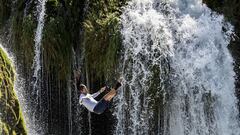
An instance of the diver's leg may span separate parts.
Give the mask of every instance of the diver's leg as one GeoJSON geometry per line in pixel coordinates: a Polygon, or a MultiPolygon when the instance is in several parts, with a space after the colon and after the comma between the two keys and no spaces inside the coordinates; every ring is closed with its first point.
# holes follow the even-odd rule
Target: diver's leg
{"type": "Polygon", "coordinates": [[[116,94],[116,90],[122,85],[121,81],[122,83],[122,79],[120,78],[114,88],[111,89],[110,92],[107,93],[98,103],[95,107],[94,110],[95,113],[99,114],[103,113],[106,109],[107,107],[108,109],[109,104],[112,99],[116,94]]]}
{"type": "Polygon", "coordinates": [[[102,114],[109,106],[109,104],[111,100],[116,94],[116,90],[114,89],[113,89],[105,95],[98,103],[95,107],[93,111],[97,114],[102,114]]]}
{"type": "Polygon", "coordinates": [[[116,90],[119,89],[120,86],[121,88],[123,79],[124,78],[120,77],[117,82],[115,86],[111,89],[111,91],[104,96],[103,99],[107,101],[111,101],[112,99],[116,94],[116,90]]]}
{"type": "Polygon", "coordinates": [[[102,98],[107,101],[111,101],[111,99],[116,95],[116,91],[117,90],[113,89],[102,98]]]}
{"type": "Polygon", "coordinates": [[[103,98],[104,99],[101,99],[98,103],[94,108],[94,110],[93,108],[94,113],[99,114],[101,114],[109,107],[110,101],[108,101],[103,98]]]}

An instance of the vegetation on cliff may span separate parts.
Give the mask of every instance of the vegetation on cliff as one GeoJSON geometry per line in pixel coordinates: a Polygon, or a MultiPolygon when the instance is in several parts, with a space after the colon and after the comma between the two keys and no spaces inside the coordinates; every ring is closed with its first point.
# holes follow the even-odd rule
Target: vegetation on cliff
{"type": "MultiPolygon", "coordinates": [[[[103,0],[99,1],[94,0],[77,2],[77,1],[68,0],[64,1],[60,0],[49,0],[46,5],[47,7],[45,25],[43,33],[43,40],[42,44],[43,48],[43,54],[44,62],[43,60],[44,69],[49,71],[53,68],[61,74],[59,79],[64,80],[71,71],[72,49],[79,52],[77,49],[83,51],[86,64],[91,71],[100,78],[104,77],[109,78],[114,71],[117,65],[118,53],[121,46],[121,40],[119,18],[121,12],[121,8],[125,3],[125,1],[113,0],[107,1],[103,0]]],[[[32,61],[34,56],[33,52],[34,38],[37,21],[37,17],[35,13],[36,8],[36,3],[30,1],[26,2],[19,0],[13,9],[14,4],[10,2],[2,0],[0,3],[3,5],[0,9],[0,23],[0,28],[6,25],[6,23],[11,23],[11,31],[9,33],[12,41],[9,41],[14,44],[13,48],[18,59],[19,57],[26,67],[26,69],[31,69],[32,61]]],[[[5,29],[1,29],[3,34],[5,29]]]]}
{"type": "MultiPolygon", "coordinates": [[[[37,100],[41,102],[37,105],[44,110],[36,110],[47,116],[43,118],[48,124],[49,133],[54,134],[68,134],[70,125],[69,121],[79,123],[76,119],[75,113],[77,113],[77,99],[72,99],[77,97],[75,89],[68,89],[71,78],[73,69],[82,69],[83,83],[89,81],[91,89],[96,90],[108,80],[115,78],[113,74],[116,70],[121,43],[119,17],[121,13],[121,8],[126,1],[112,0],[88,0],[82,0],[78,1],[74,0],[47,0],[46,7],[45,26],[43,30],[43,34],[41,55],[42,61],[41,80],[43,80],[41,86],[41,95],[38,96],[29,94],[32,90],[31,84],[26,84],[26,92],[30,98],[27,101],[35,107],[34,101],[37,100]],[[73,111],[72,118],[68,117],[69,111],[73,111]],[[70,100],[74,100],[71,108],[69,104],[70,100]],[[71,93],[72,97],[67,96],[71,93]]],[[[14,1],[0,0],[0,39],[3,39],[2,42],[6,43],[14,54],[21,74],[27,82],[32,82],[33,76],[32,66],[34,54],[34,39],[37,26],[36,1],[30,1],[20,0],[14,1]]],[[[71,132],[73,133],[80,127],[76,126],[71,132]]],[[[106,117],[101,120],[109,121],[106,117]]]]}
{"type": "Polygon", "coordinates": [[[120,25],[119,20],[120,20],[121,8],[124,5],[125,1],[114,0],[106,1],[103,0],[99,1],[94,0],[90,0],[89,9],[87,13],[86,18],[84,21],[84,41],[86,56],[86,62],[89,67],[89,71],[94,71],[100,77],[104,76],[108,78],[113,74],[115,69],[116,69],[119,58],[118,58],[121,45],[120,25]]]}
{"type": "Polygon", "coordinates": [[[18,99],[14,91],[14,82],[15,78],[14,73],[15,75],[14,70],[9,60],[6,55],[0,47],[0,109],[0,134],[3,135],[25,135],[27,134],[25,125],[23,117],[20,106],[18,100],[18,99]]]}

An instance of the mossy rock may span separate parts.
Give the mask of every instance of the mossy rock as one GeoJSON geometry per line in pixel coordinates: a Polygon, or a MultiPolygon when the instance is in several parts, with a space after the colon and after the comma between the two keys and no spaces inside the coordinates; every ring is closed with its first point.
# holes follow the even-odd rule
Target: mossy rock
{"type": "Polygon", "coordinates": [[[13,66],[12,66],[10,61],[4,51],[0,47],[0,134],[3,135],[25,135],[27,134],[25,125],[19,103],[15,92],[14,91],[14,82],[15,78],[14,73],[15,72],[13,66]]]}

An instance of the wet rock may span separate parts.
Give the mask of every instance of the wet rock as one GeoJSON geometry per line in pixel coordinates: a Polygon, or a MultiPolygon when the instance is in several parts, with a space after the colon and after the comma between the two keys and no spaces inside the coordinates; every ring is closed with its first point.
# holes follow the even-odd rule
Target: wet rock
{"type": "Polygon", "coordinates": [[[3,135],[26,135],[27,133],[23,117],[18,99],[14,90],[14,82],[15,78],[14,73],[14,69],[6,55],[0,47],[0,134],[3,135]]]}

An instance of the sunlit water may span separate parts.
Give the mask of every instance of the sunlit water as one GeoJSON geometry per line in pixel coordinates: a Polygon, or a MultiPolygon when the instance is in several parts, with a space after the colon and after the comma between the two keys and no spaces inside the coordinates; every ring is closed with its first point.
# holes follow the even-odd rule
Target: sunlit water
{"type": "Polygon", "coordinates": [[[151,78],[157,73],[153,72],[156,68],[160,71],[158,85],[160,86],[157,91],[164,93],[164,115],[160,118],[164,123],[157,125],[163,127],[163,130],[154,131],[155,134],[174,135],[240,135],[240,129],[236,104],[237,100],[234,94],[235,90],[234,81],[233,60],[227,48],[233,30],[232,26],[225,22],[223,16],[212,12],[201,0],[132,0],[124,9],[121,17],[123,42],[124,52],[122,68],[122,73],[127,82],[124,88],[119,92],[117,100],[118,102],[115,113],[118,120],[116,127],[115,134],[148,134],[153,132],[150,127],[154,120],[153,116],[154,110],[151,105],[151,85],[151,78]]]}
{"type": "Polygon", "coordinates": [[[15,60],[15,59],[14,55],[9,52],[11,51],[6,50],[0,43],[0,48],[3,49],[3,50],[7,56],[11,61],[14,66],[15,70],[15,77],[16,79],[14,83],[14,89],[17,95],[19,102],[20,102],[20,106],[24,116],[24,121],[25,119],[28,134],[33,135],[37,135],[37,133],[34,129],[34,125],[32,120],[29,115],[31,113],[30,110],[31,110],[27,100],[24,91],[25,93],[25,81],[21,75],[19,74],[19,70],[17,66],[16,66],[17,64],[15,60]]]}
{"type": "Polygon", "coordinates": [[[45,131],[43,129],[46,125],[41,119],[43,118],[40,118],[41,114],[40,115],[37,113],[42,113],[37,108],[40,104],[40,110],[41,108],[41,99],[39,99],[41,96],[41,87],[40,89],[41,83],[41,74],[42,62],[41,58],[42,44],[42,40],[44,24],[45,13],[46,7],[45,9],[46,4],[46,0],[38,0],[37,7],[38,22],[34,40],[35,42],[35,47],[34,52],[35,54],[33,64],[33,71],[34,69],[33,80],[34,78],[33,84],[32,97],[34,94],[36,100],[32,102],[36,102],[31,107],[33,112],[31,117],[33,118],[34,123],[35,127],[34,127],[38,132],[38,134],[44,134],[45,131]]]}
{"type": "Polygon", "coordinates": [[[37,29],[35,35],[35,49],[34,51],[35,53],[33,66],[34,70],[34,74],[33,76],[35,80],[34,79],[34,83],[33,87],[34,91],[38,91],[37,88],[39,84],[40,80],[41,61],[41,46],[42,36],[44,25],[45,10],[46,0],[38,0],[37,10],[38,16],[38,20],[37,29]]]}
{"type": "Polygon", "coordinates": [[[34,61],[33,65],[34,69],[34,73],[33,77],[35,78],[34,85],[33,84],[35,90],[37,90],[37,88],[39,84],[40,78],[41,62],[41,47],[42,35],[44,24],[45,10],[46,10],[45,8],[46,0],[41,0],[37,1],[39,2],[37,7],[38,17],[38,22],[35,38],[35,48],[34,53],[35,51],[34,61]]]}

